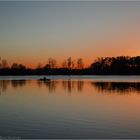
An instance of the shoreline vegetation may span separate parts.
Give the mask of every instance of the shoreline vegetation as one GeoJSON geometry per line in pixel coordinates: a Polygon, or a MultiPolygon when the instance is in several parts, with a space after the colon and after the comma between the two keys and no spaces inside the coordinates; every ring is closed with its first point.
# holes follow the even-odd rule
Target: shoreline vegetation
{"type": "Polygon", "coordinates": [[[7,61],[3,59],[0,58],[0,74],[1,76],[8,75],[140,75],[140,56],[133,57],[125,56],[120,56],[116,57],[105,57],[97,58],[90,66],[85,68],[84,65],[83,59],[82,58],[78,58],[77,61],[72,60],[72,58],[70,57],[63,62],[61,67],[57,67],[57,63],[55,59],[51,58],[49,58],[47,64],[43,66],[40,64],[35,68],[27,68],[25,65],[21,64],[14,63],[10,66],[9,66],[7,61]]]}

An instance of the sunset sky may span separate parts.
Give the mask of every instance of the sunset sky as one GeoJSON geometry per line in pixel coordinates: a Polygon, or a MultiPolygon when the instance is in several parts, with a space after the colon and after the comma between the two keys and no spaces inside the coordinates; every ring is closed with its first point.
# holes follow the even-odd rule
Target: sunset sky
{"type": "Polygon", "coordinates": [[[118,56],[122,55],[129,56],[133,56],[140,55],[140,2],[128,1],[130,2],[119,2],[109,1],[111,2],[103,1],[86,1],[81,1],[76,2],[72,1],[51,1],[53,2],[46,1],[38,2],[32,1],[20,2],[14,1],[10,2],[6,1],[4,2],[0,1],[0,56],[3,58],[8,60],[9,64],[15,62],[24,64],[32,67],[36,67],[38,63],[46,64],[49,57],[55,58],[59,65],[66,59],[71,56],[74,60],[80,57],[83,58],[85,64],[88,65],[94,61],[97,57],[114,56],[118,56]]]}

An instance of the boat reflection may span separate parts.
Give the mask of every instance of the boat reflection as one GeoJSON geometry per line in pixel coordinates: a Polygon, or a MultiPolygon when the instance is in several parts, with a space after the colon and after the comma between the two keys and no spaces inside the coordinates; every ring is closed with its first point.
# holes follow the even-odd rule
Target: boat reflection
{"type": "Polygon", "coordinates": [[[55,91],[58,84],[58,81],[53,80],[55,81],[51,80],[53,81],[43,81],[37,80],[37,85],[41,88],[43,86],[47,87],[50,93],[55,91]]]}
{"type": "Polygon", "coordinates": [[[77,92],[84,92],[88,91],[91,92],[88,90],[92,89],[92,91],[98,91],[98,93],[112,93],[127,94],[131,92],[138,93],[140,93],[140,82],[98,82],[87,80],[89,81],[81,80],[75,80],[70,79],[66,80],[52,80],[48,82],[44,81],[26,80],[0,80],[0,93],[1,95],[3,91],[4,92],[9,88],[10,91],[10,88],[15,88],[13,89],[20,88],[26,86],[30,87],[28,86],[34,85],[35,88],[46,88],[50,94],[60,89],[66,92],[67,93],[71,93],[76,91],[77,92]]]}

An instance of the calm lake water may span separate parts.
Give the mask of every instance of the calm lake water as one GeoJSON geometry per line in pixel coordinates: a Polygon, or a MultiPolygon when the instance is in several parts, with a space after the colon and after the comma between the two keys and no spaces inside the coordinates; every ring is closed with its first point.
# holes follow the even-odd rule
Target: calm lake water
{"type": "Polygon", "coordinates": [[[49,82],[39,81],[38,79],[42,76],[15,76],[17,77],[9,76],[1,76],[0,79],[0,137],[7,137],[32,138],[101,138],[140,138],[140,76],[71,76],[49,76],[52,80],[49,82]]]}

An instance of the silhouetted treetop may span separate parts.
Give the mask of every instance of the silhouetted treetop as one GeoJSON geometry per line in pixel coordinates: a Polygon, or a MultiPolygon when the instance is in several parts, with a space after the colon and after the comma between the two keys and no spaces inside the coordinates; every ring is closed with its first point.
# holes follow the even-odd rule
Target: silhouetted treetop
{"type": "Polygon", "coordinates": [[[33,68],[27,68],[25,65],[21,64],[13,63],[10,67],[5,59],[1,59],[0,57],[0,75],[140,75],[140,56],[133,57],[125,56],[120,56],[116,57],[102,57],[98,58],[93,62],[89,68],[84,68],[83,58],[79,58],[76,60],[72,59],[72,57],[68,57],[67,59],[63,61],[62,66],[63,67],[58,68],[56,64],[57,64],[57,61],[55,59],[51,58],[49,58],[47,62],[43,67],[40,63],[36,68],[32,69],[33,68]]]}

